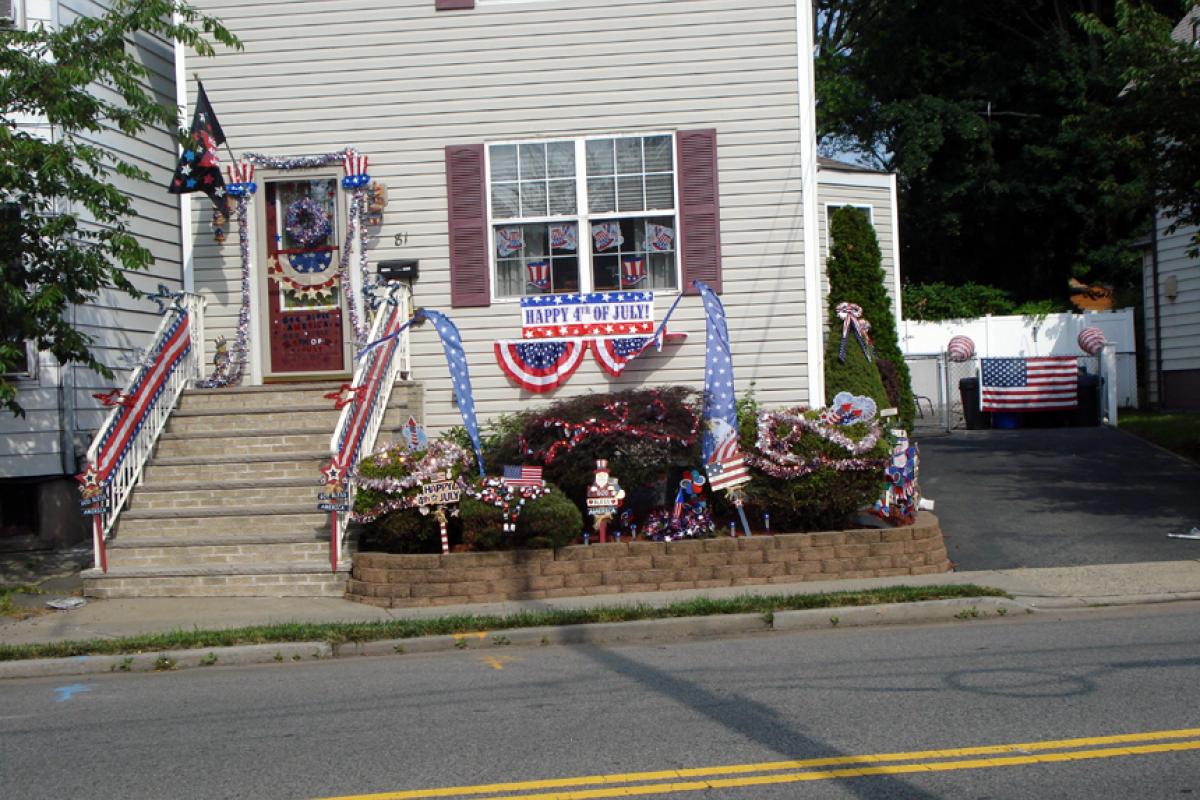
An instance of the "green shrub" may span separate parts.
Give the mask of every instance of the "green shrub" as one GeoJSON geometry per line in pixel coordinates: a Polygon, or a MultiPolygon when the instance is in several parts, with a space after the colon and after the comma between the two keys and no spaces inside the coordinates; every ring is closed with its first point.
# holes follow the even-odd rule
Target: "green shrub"
{"type": "Polygon", "coordinates": [[[587,487],[593,480],[595,460],[607,459],[611,473],[631,496],[640,488],[656,484],[675,469],[699,463],[698,395],[684,386],[661,389],[639,389],[607,394],[595,393],[566,399],[540,410],[526,412],[506,418],[505,426],[484,450],[488,473],[497,474],[504,464],[543,464],[545,479],[557,486],[581,508],[585,505],[587,487]],[[561,445],[569,439],[564,423],[577,432],[573,448],[561,445]]]}
{"type": "MultiPolygon", "coordinates": [[[[403,554],[441,553],[440,527],[434,514],[422,515],[415,508],[391,512],[368,524],[363,525],[358,548],[363,552],[381,552],[403,554]]],[[[451,542],[457,541],[460,537],[456,521],[451,517],[448,528],[451,542]]]]}
{"type": "Polygon", "coordinates": [[[517,524],[517,536],[522,546],[532,548],[559,548],[569,544],[582,532],[584,521],[579,508],[561,490],[554,488],[549,494],[526,502],[517,524]]]}
{"type": "Polygon", "coordinates": [[[1005,315],[1014,313],[1015,306],[1009,294],[998,288],[969,282],[959,286],[953,286],[940,282],[908,283],[903,286],[903,307],[906,320],[935,321],[978,318],[988,315],[1005,315]]]}
{"type": "MultiPolygon", "coordinates": [[[[859,305],[871,326],[870,333],[877,356],[889,362],[895,369],[899,397],[897,406],[902,428],[911,429],[916,413],[909,372],[900,349],[895,317],[886,289],[881,254],[875,230],[865,214],[852,207],[843,207],[834,213],[830,221],[831,242],[827,268],[830,287],[829,302],[830,335],[828,339],[835,347],[826,350],[827,402],[842,390],[863,394],[847,385],[840,385],[829,378],[830,371],[840,378],[837,345],[841,338],[842,322],[836,315],[836,306],[844,301],[859,305]]],[[[857,341],[850,341],[847,348],[848,362],[850,349],[858,349],[857,341]]],[[[881,409],[891,404],[880,404],[881,409]]]]}
{"type": "Polygon", "coordinates": [[[464,495],[459,506],[459,520],[462,532],[462,541],[471,550],[496,550],[509,549],[514,546],[511,535],[503,531],[503,512],[500,508],[464,495]]]}
{"type": "MultiPolygon", "coordinates": [[[[772,530],[794,532],[843,529],[856,512],[871,505],[883,492],[882,462],[890,451],[886,438],[881,436],[880,441],[860,458],[880,465],[857,470],[822,467],[806,475],[792,478],[777,478],[756,467],[752,469],[752,481],[745,485],[748,515],[752,526],[760,525],[763,512],[770,514],[772,530]]],[[[745,453],[762,459],[766,455],[758,446],[759,407],[749,393],[738,400],[740,442],[745,453]]],[[[816,435],[804,435],[789,451],[805,460],[817,458],[844,459],[850,457],[845,449],[816,435]]],[[[718,493],[714,503],[717,514],[723,520],[732,519],[736,512],[723,493],[718,493]]],[[[858,441],[871,430],[867,424],[855,424],[840,429],[852,440],[858,441]]],[[[813,420],[820,414],[814,409],[804,416],[813,420]]]]}

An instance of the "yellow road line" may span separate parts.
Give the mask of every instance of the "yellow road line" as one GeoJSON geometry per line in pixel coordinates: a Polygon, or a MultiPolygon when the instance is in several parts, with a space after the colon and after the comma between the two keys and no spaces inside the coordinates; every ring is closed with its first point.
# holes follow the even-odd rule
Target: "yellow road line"
{"type": "Polygon", "coordinates": [[[508,796],[503,800],[590,800],[594,798],[623,797],[718,788],[730,788],[840,778],[1059,762],[1200,749],[1200,740],[1058,753],[1033,753],[1038,751],[1125,744],[1200,736],[1200,727],[1105,736],[944,749],[834,757],[605,775],[600,775],[340,796],[324,800],[412,800],[416,798],[452,797],[586,786],[605,786],[575,791],[508,796]],[[677,781],[686,778],[781,771],[853,764],[868,765],[854,768],[692,781],[677,781]],[[1010,753],[1022,755],[984,759],[932,762],[927,760],[1010,753]],[[676,782],[634,786],[611,786],[615,784],[668,780],[676,782]],[[923,761],[927,763],[880,766],[870,765],[898,761],[923,761]]]}

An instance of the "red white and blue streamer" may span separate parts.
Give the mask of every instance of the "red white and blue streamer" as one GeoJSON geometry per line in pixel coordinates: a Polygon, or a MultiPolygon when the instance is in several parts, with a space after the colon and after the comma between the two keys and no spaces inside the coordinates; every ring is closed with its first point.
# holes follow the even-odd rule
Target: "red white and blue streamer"
{"type": "Polygon", "coordinates": [[[540,393],[552,390],[566,381],[580,366],[587,348],[585,341],[574,340],[530,342],[500,340],[494,343],[494,349],[499,366],[514,383],[531,392],[540,393]]]}

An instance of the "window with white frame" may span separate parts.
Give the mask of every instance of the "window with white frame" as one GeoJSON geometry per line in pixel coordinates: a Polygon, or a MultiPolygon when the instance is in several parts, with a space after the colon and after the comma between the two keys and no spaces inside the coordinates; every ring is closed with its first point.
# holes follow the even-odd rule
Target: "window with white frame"
{"type": "Polygon", "coordinates": [[[873,208],[871,205],[853,204],[827,204],[825,205],[826,213],[825,219],[826,227],[826,244],[827,250],[832,247],[833,243],[831,232],[831,223],[833,215],[840,209],[846,207],[853,208],[863,213],[869,223],[873,224],[873,208]]]}
{"type": "Polygon", "coordinates": [[[499,299],[546,293],[567,293],[630,289],[675,290],[679,285],[677,256],[674,139],[671,133],[534,142],[499,143],[488,146],[489,203],[495,295],[499,299]]]}

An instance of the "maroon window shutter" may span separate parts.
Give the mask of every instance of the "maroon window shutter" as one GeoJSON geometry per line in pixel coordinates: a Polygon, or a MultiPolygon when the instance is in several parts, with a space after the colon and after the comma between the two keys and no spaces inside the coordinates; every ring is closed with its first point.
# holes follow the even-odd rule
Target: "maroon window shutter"
{"type": "Polygon", "coordinates": [[[684,294],[697,294],[691,281],[702,280],[718,293],[722,291],[719,198],[716,129],[703,129],[676,132],[680,227],[680,251],[684,294]]]}
{"type": "Polygon", "coordinates": [[[452,307],[473,307],[490,305],[490,293],[484,164],[484,144],[446,146],[445,151],[447,179],[451,292],[452,307]]]}
{"type": "Polygon", "coordinates": [[[475,0],[436,0],[435,8],[439,11],[446,10],[467,10],[475,8],[475,0]]]}

